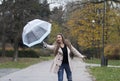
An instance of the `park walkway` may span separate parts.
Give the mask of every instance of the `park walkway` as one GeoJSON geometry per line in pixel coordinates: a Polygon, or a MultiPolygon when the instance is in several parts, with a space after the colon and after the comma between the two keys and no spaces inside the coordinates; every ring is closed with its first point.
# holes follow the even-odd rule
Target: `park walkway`
{"type": "MultiPolygon", "coordinates": [[[[57,75],[53,73],[52,73],[48,70],[50,70],[50,65],[51,67],[52,59],[51,61],[47,61],[36,64],[24,69],[14,72],[0,78],[0,81],[57,81],[57,75]]],[[[92,77],[88,72],[87,67],[86,69],[86,64],[84,62],[80,61],[81,60],[77,58],[77,59],[75,58],[72,62],[74,63],[72,63],[73,65],[73,81],[93,81],[92,78],[92,77]]],[[[64,81],[67,81],[66,77],[66,73],[64,76],[64,81]]]]}

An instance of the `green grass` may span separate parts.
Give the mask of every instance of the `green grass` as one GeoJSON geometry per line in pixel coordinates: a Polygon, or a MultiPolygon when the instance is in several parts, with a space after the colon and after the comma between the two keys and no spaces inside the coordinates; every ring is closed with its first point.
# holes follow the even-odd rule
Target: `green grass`
{"type": "MultiPolygon", "coordinates": [[[[95,59],[88,60],[88,59],[84,61],[87,63],[100,64],[101,64],[101,59],[99,59],[93,58],[95,59]]],[[[109,60],[108,58],[108,64],[111,65],[120,66],[120,60],[109,60]]]]}
{"type": "Polygon", "coordinates": [[[120,60],[109,60],[108,63],[109,65],[113,65],[120,66],[120,60]]]}
{"type": "Polygon", "coordinates": [[[100,64],[100,59],[99,59],[93,58],[95,59],[89,59],[91,60],[88,59],[84,61],[87,63],[98,64],[100,64]]]}
{"type": "Polygon", "coordinates": [[[19,58],[17,62],[14,62],[10,59],[12,58],[3,58],[2,62],[0,62],[0,68],[21,68],[19,69],[25,68],[31,65],[38,63],[42,61],[44,61],[52,59],[52,57],[41,57],[39,58],[19,58]],[[6,59],[7,59],[7,60],[6,61],[6,59]]]}
{"type": "MultiPolygon", "coordinates": [[[[94,81],[120,81],[120,68],[104,67],[89,67],[90,71],[90,73],[94,76],[96,80],[94,81]]],[[[101,59],[94,59],[96,58],[89,60],[85,60],[86,63],[101,64],[101,59]]],[[[108,60],[108,63],[109,65],[120,66],[120,60],[108,60]]]]}
{"type": "Polygon", "coordinates": [[[108,67],[110,68],[106,67],[91,67],[90,69],[90,73],[97,79],[94,81],[120,81],[120,68],[112,68],[108,67]]]}

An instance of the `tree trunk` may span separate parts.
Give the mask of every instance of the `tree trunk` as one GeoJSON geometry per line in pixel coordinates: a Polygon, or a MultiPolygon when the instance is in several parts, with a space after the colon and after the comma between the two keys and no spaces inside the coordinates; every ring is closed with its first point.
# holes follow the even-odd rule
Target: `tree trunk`
{"type": "MultiPolygon", "coordinates": [[[[5,42],[6,44],[5,40],[6,42],[5,37],[5,31],[6,27],[5,22],[4,16],[5,18],[4,14],[5,10],[3,7],[3,23],[2,36],[2,57],[5,57],[5,42]]],[[[3,5],[5,2],[5,0],[3,0],[3,5]]]]}
{"type": "Polygon", "coordinates": [[[16,61],[14,62],[18,61],[18,42],[17,38],[15,38],[14,49],[15,53],[14,51],[13,61],[16,61]]]}
{"type": "MultiPolygon", "coordinates": [[[[5,35],[6,37],[5,32],[6,27],[5,23],[6,25],[5,20],[3,20],[3,24],[2,35],[2,57],[5,57],[5,42],[6,44],[5,40],[6,42],[5,35]]],[[[3,13],[3,19],[4,17],[4,11],[3,13]]]]}
{"type": "Polygon", "coordinates": [[[5,57],[5,26],[3,26],[2,35],[2,57],[5,57]]]}

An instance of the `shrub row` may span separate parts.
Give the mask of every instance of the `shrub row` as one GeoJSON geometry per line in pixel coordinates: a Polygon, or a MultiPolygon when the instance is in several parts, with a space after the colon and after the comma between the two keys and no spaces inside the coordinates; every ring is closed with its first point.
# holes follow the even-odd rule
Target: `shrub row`
{"type": "MultiPolygon", "coordinates": [[[[39,49],[39,51],[31,50],[32,49],[28,50],[19,50],[18,58],[19,57],[25,57],[38,58],[41,56],[50,56],[52,52],[48,50],[39,49]]],[[[14,51],[12,50],[8,50],[5,52],[5,56],[8,57],[13,57],[14,53],[14,51]]],[[[2,53],[2,52],[0,49],[0,57],[2,53]]]]}
{"type": "Polygon", "coordinates": [[[120,58],[120,44],[109,44],[111,45],[107,45],[105,48],[104,53],[105,51],[105,57],[106,55],[108,59],[114,59],[119,60],[120,58]]]}
{"type": "MultiPolygon", "coordinates": [[[[18,57],[27,57],[38,58],[40,55],[36,52],[32,50],[23,50],[19,51],[18,57]]],[[[9,57],[13,57],[14,53],[14,51],[13,50],[9,50],[5,52],[7,54],[4,56],[9,57]]],[[[1,49],[0,51],[0,57],[1,55],[1,49]]]]}

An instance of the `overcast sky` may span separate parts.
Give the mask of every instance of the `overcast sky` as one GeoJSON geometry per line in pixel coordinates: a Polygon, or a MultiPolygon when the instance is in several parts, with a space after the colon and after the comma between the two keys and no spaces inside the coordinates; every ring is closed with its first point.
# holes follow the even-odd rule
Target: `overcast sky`
{"type": "MultiPolygon", "coordinates": [[[[66,3],[73,1],[82,1],[80,0],[47,0],[48,2],[49,4],[50,2],[50,7],[51,11],[54,7],[58,7],[62,5],[63,7],[67,4],[66,3]]],[[[1,3],[1,1],[4,1],[2,0],[0,0],[0,5],[1,3]]],[[[42,2],[45,0],[40,0],[42,2]]]]}
{"type": "Polygon", "coordinates": [[[1,1],[3,0],[0,0],[0,5],[1,3],[1,1]]]}
{"type": "Polygon", "coordinates": [[[65,5],[69,2],[80,1],[82,0],[48,0],[48,3],[50,3],[50,10],[51,10],[55,7],[63,6],[65,9],[65,5]]]}

